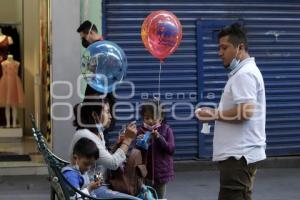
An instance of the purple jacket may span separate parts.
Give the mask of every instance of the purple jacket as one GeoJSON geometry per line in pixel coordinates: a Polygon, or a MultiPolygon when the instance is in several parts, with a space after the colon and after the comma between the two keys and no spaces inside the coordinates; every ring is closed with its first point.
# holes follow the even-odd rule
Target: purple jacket
{"type": "MultiPolygon", "coordinates": [[[[162,123],[158,130],[160,137],[157,139],[152,139],[152,141],[147,152],[143,152],[147,155],[147,171],[148,169],[147,179],[152,180],[154,174],[154,183],[166,183],[174,179],[173,156],[175,149],[175,145],[173,131],[168,124],[162,123]],[[153,168],[152,165],[152,158],[153,160],[153,168]],[[153,159],[152,157],[153,154],[153,159]]],[[[138,135],[143,134],[147,130],[143,127],[138,128],[138,135]]]]}

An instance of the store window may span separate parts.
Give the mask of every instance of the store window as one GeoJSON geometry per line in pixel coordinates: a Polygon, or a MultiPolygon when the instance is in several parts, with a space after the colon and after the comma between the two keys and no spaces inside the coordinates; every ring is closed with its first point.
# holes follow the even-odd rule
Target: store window
{"type": "Polygon", "coordinates": [[[51,126],[48,113],[50,103],[49,100],[50,68],[49,59],[49,34],[49,21],[50,17],[49,12],[49,0],[33,0],[29,1],[21,0],[11,0],[7,1],[0,1],[0,162],[0,166],[2,161],[33,161],[33,155],[37,154],[36,146],[32,137],[31,128],[31,122],[28,116],[33,112],[37,120],[37,124],[44,133],[47,138],[49,143],[51,143],[51,126]]]}

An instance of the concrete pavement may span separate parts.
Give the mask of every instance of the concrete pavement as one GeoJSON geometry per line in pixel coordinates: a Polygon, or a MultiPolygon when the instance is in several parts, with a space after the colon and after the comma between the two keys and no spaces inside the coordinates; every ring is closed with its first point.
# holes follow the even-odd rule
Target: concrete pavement
{"type": "MultiPolygon", "coordinates": [[[[257,175],[254,190],[253,200],[300,200],[300,168],[275,168],[273,169],[259,169],[257,175]]],[[[218,180],[218,171],[180,171],[176,173],[176,179],[168,185],[167,192],[167,196],[168,200],[217,200],[218,189],[219,185],[218,180]]],[[[0,200],[7,200],[16,199],[21,200],[45,200],[49,199],[49,187],[46,176],[0,176],[0,200]]]]}
{"type": "MultiPolygon", "coordinates": [[[[255,182],[253,200],[300,200],[300,169],[296,168],[277,168],[275,169],[260,169],[258,170],[255,182]]],[[[218,178],[218,171],[201,171],[199,172],[194,171],[190,172],[184,172],[176,173],[176,177],[175,181],[169,184],[167,194],[168,199],[173,200],[217,200],[218,194],[219,185],[218,178]]]]}

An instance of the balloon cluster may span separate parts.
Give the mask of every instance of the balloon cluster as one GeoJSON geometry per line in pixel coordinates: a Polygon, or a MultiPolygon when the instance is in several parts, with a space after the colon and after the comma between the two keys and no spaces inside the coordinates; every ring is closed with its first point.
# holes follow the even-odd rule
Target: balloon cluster
{"type": "MultiPolygon", "coordinates": [[[[115,88],[115,84],[123,80],[126,75],[127,67],[127,59],[123,50],[116,44],[106,40],[96,42],[88,46],[82,57],[81,71],[85,79],[90,86],[98,92],[107,93],[112,92],[115,88]]],[[[151,12],[144,21],[142,26],[141,33],[142,40],[145,46],[152,55],[162,61],[176,50],[180,43],[182,38],[182,27],[177,17],[171,12],[162,10],[151,12]]]]}

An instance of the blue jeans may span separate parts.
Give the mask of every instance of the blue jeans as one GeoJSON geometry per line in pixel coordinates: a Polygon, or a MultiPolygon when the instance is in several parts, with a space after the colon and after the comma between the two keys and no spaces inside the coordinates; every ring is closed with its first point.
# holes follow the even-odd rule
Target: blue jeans
{"type": "Polygon", "coordinates": [[[92,191],[92,194],[96,196],[96,197],[103,198],[120,198],[136,200],[142,200],[142,199],[123,193],[116,191],[114,191],[110,189],[106,186],[102,186],[92,191]]]}

